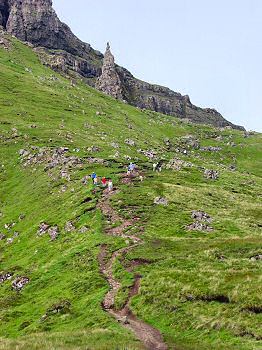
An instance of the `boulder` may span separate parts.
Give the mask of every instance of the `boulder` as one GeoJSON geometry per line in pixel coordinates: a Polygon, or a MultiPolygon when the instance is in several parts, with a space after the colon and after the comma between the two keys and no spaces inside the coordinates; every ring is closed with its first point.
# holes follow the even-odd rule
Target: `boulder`
{"type": "Polygon", "coordinates": [[[0,233],[0,241],[7,239],[6,238],[6,236],[2,233],[0,233]]]}
{"type": "Polygon", "coordinates": [[[220,147],[209,146],[207,147],[201,147],[200,150],[202,151],[217,152],[221,151],[223,149],[220,147]]]}
{"type": "Polygon", "coordinates": [[[219,173],[218,171],[211,169],[212,170],[206,169],[205,169],[204,173],[204,177],[208,179],[215,180],[217,180],[218,179],[220,174],[219,173]]]}
{"type": "Polygon", "coordinates": [[[126,139],[125,142],[127,145],[134,146],[136,145],[135,141],[131,139],[126,139]]]}
{"type": "Polygon", "coordinates": [[[30,281],[28,277],[19,277],[15,279],[12,284],[12,288],[17,291],[21,291],[25,286],[25,285],[29,283],[29,281],[30,281]]]}
{"type": "Polygon", "coordinates": [[[8,272],[6,273],[0,274],[0,284],[6,281],[11,279],[13,275],[13,273],[8,272]]]}
{"type": "Polygon", "coordinates": [[[262,254],[259,254],[250,258],[252,261],[257,261],[262,260],[262,254]]]}
{"type": "Polygon", "coordinates": [[[191,224],[187,226],[186,225],[186,229],[189,231],[195,231],[208,232],[212,232],[213,230],[213,228],[208,226],[207,224],[199,222],[195,222],[191,224]]]}
{"type": "Polygon", "coordinates": [[[212,218],[206,213],[202,211],[193,211],[192,214],[192,218],[198,221],[206,221],[210,223],[212,222],[212,218]]]}
{"type": "Polygon", "coordinates": [[[38,236],[42,236],[43,234],[47,233],[48,230],[50,226],[48,225],[50,224],[45,223],[41,223],[39,226],[39,228],[37,232],[38,236]]]}
{"type": "Polygon", "coordinates": [[[169,202],[168,201],[168,200],[162,197],[156,197],[154,200],[154,204],[167,206],[169,202]]]}
{"type": "Polygon", "coordinates": [[[66,232],[71,232],[75,230],[75,227],[71,221],[70,221],[66,223],[64,229],[66,232]]]}
{"type": "Polygon", "coordinates": [[[54,226],[49,228],[47,232],[49,235],[51,239],[51,241],[53,241],[57,239],[59,233],[59,229],[57,225],[54,226]]]}

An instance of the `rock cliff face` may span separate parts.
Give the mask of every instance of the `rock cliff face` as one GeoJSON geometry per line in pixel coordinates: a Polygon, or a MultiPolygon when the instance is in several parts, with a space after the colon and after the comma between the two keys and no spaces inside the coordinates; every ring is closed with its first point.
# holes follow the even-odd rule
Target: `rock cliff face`
{"type": "Polygon", "coordinates": [[[157,112],[176,116],[188,119],[193,122],[209,124],[221,127],[230,126],[234,128],[243,129],[243,128],[232,124],[223,118],[218,112],[213,109],[204,109],[194,106],[190,101],[189,97],[172,91],[167,88],[151,84],[138,80],[127,70],[114,64],[114,59],[109,48],[106,52],[103,66],[103,55],[99,52],[95,50],[88,44],[81,41],[73,34],[68,26],[60,21],[52,7],[52,0],[0,0],[0,25],[10,33],[14,35],[21,40],[32,43],[36,48],[43,62],[53,68],[68,74],[76,74],[84,78],[87,83],[116,98],[125,100],[132,105],[142,108],[150,109],[157,112]]]}
{"type": "Polygon", "coordinates": [[[118,73],[116,67],[114,59],[114,57],[111,52],[109,43],[108,42],[107,46],[103,61],[102,72],[101,76],[97,79],[95,86],[97,89],[117,99],[123,100],[123,95],[122,84],[118,73]]]}
{"type": "Polygon", "coordinates": [[[96,62],[102,60],[103,55],[91,48],[89,44],[83,42],[74,35],[68,26],[60,21],[52,7],[52,0],[0,0],[0,24],[11,34],[23,41],[27,41],[38,47],[43,47],[50,50],[50,56],[57,55],[63,56],[65,64],[73,68],[73,70],[78,71],[84,76],[89,78],[96,77],[100,74],[100,67],[96,62]]]}
{"type": "Polygon", "coordinates": [[[6,27],[7,19],[8,21],[9,7],[8,2],[3,0],[0,0],[0,25],[5,28],[6,27]]]}

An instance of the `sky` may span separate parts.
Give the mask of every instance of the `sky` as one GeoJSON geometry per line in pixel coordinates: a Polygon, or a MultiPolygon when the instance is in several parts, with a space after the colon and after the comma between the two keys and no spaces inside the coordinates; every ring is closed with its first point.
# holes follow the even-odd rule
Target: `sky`
{"type": "Polygon", "coordinates": [[[173,90],[190,96],[191,102],[201,107],[208,107],[217,109],[225,118],[236,124],[245,126],[247,130],[254,130],[262,132],[262,62],[262,0],[122,0],[53,0],[53,5],[61,20],[70,26],[72,30],[82,41],[90,43],[93,48],[104,53],[107,41],[109,41],[117,64],[125,67],[136,77],[145,81],[169,87],[173,90]]]}

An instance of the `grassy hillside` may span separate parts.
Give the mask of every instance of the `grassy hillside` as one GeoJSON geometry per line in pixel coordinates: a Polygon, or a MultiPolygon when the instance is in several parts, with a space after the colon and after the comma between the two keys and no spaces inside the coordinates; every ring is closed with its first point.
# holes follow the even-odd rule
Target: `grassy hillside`
{"type": "Polygon", "coordinates": [[[144,349],[136,337],[102,309],[101,303],[109,287],[100,271],[97,258],[102,244],[106,244],[112,252],[128,244],[123,238],[105,235],[104,228],[106,222],[96,204],[102,193],[100,189],[94,194],[90,179],[86,185],[80,181],[95,170],[99,176],[111,177],[120,191],[112,197],[111,204],[123,218],[138,217],[143,228],[143,244],[131,250],[115,263],[114,270],[123,286],[117,296],[117,307],[123,306],[133,281],[133,273],[129,273],[123,268],[133,261],[143,261],[147,263],[135,269],[142,275],[140,293],[132,299],[131,307],[135,314],[161,332],[170,349],[192,350],[203,349],[230,349],[249,350],[262,349],[261,261],[258,257],[262,252],[261,242],[262,224],[262,135],[257,133],[245,135],[240,131],[217,129],[185,123],[178,119],[140,110],[114,100],[90,88],[80,81],[74,83],[43,66],[32,49],[13,39],[5,37],[7,49],[0,48],[0,277],[7,273],[13,274],[11,278],[0,283],[0,349],[144,349]],[[132,184],[121,184],[119,176],[124,171],[131,158],[145,174],[145,181],[134,180],[132,184]],[[204,211],[212,218],[212,222],[200,222],[202,228],[211,227],[211,231],[188,230],[186,226],[199,222],[191,216],[193,211],[204,211]],[[153,173],[149,153],[164,161],[163,173],[153,173]],[[47,232],[38,232],[40,223],[47,223],[51,228],[58,227],[57,236],[53,241],[47,232]],[[19,277],[26,277],[30,280],[19,292],[12,289],[12,283],[19,277]],[[213,169],[219,172],[218,180],[206,179],[204,169],[213,169]],[[156,197],[168,199],[168,205],[153,204],[156,197]]]}

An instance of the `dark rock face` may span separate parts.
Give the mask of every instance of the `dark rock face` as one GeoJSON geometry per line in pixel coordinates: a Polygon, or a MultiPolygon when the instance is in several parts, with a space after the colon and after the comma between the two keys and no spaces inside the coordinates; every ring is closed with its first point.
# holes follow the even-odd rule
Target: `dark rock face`
{"type": "Polygon", "coordinates": [[[9,5],[7,0],[0,0],[0,25],[5,28],[6,28],[6,24],[9,16],[9,5]]]}
{"type": "Polygon", "coordinates": [[[223,118],[216,110],[208,108],[204,109],[194,106],[187,95],[182,97],[182,95],[162,86],[154,85],[138,80],[128,71],[124,68],[112,65],[113,61],[113,57],[109,49],[106,53],[103,67],[103,55],[99,52],[93,49],[90,45],[79,40],[72,32],[68,26],[60,21],[52,7],[52,0],[0,0],[0,23],[7,31],[23,41],[29,42],[35,46],[43,63],[58,71],[83,77],[88,84],[94,87],[96,85],[98,89],[114,97],[125,100],[129,103],[142,109],[149,109],[161,113],[176,116],[197,123],[211,124],[218,127],[224,127],[228,126],[239,129],[244,130],[244,128],[234,125],[223,118]],[[44,51],[45,55],[40,54],[44,51]]]}

